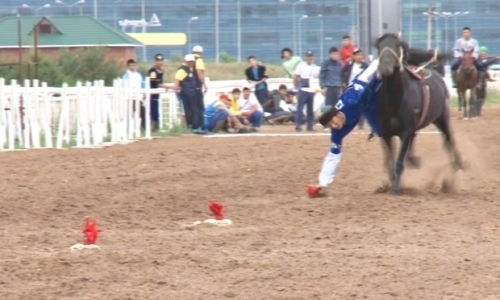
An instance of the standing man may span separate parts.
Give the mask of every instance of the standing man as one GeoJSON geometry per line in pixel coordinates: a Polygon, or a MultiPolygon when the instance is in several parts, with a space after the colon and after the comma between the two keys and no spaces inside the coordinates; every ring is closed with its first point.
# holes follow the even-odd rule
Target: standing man
{"type": "Polygon", "coordinates": [[[304,106],[306,106],[307,112],[307,131],[314,131],[313,127],[314,123],[314,105],[315,89],[312,85],[312,79],[318,77],[319,73],[319,67],[314,64],[314,54],[311,50],[306,53],[306,61],[299,64],[295,71],[294,85],[296,89],[299,89],[297,112],[295,123],[297,132],[302,131],[302,123],[304,106]]]}
{"type": "Polygon", "coordinates": [[[351,58],[355,49],[356,49],[356,46],[352,44],[351,38],[348,34],[343,37],[343,46],[340,53],[342,61],[342,65],[344,66],[351,61],[351,58]]]}
{"type": "Polygon", "coordinates": [[[457,87],[456,80],[457,82],[457,71],[461,64],[461,60],[463,55],[463,51],[468,51],[473,50],[474,64],[478,71],[485,71],[485,67],[479,58],[479,45],[478,41],[471,37],[471,29],[468,27],[464,27],[462,31],[462,38],[457,39],[455,43],[454,50],[454,54],[455,60],[451,67],[452,73],[453,88],[457,87]]]}
{"type": "Polygon", "coordinates": [[[294,78],[295,76],[295,71],[297,67],[302,61],[302,59],[298,56],[293,56],[293,51],[289,48],[285,48],[281,50],[281,58],[284,60],[282,64],[288,78],[294,78]]]}
{"type": "Polygon", "coordinates": [[[127,70],[125,74],[123,75],[122,79],[122,83],[123,87],[140,88],[144,86],[143,78],[141,74],[137,71],[136,61],[132,59],[128,59],[130,60],[127,60],[127,70]]]}
{"type": "Polygon", "coordinates": [[[248,61],[250,65],[245,71],[245,74],[248,82],[254,85],[255,91],[255,95],[262,106],[268,101],[268,87],[266,81],[268,77],[266,73],[266,67],[260,64],[257,60],[255,56],[249,56],[248,61]]]}
{"type": "MultiPolygon", "coordinates": [[[[198,83],[194,71],[194,67],[196,59],[193,54],[187,54],[184,58],[184,62],[177,70],[175,74],[175,81],[174,88],[179,89],[180,87],[180,96],[183,102],[185,114],[186,124],[195,129],[204,127],[204,106],[200,113],[200,108],[198,104],[198,83]]],[[[200,130],[193,130],[193,133],[198,134],[204,134],[207,132],[200,130]]]]}
{"type": "MultiPolygon", "coordinates": [[[[368,64],[364,60],[364,55],[360,49],[355,49],[353,53],[352,60],[344,67],[342,71],[343,75],[343,91],[349,86],[356,76],[362,72],[367,68],[368,68],[368,64]]],[[[361,130],[364,128],[364,116],[361,116],[358,125],[358,129],[361,130]]]]}
{"type": "Polygon", "coordinates": [[[322,64],[320,72],[319,80],[322,91],[323,96],[325,96],[325,105],[333,107],[336,103],[339,97],[341,92],[342,80],[342,64],[339,59],[339,50],[335,47],[331,47],[329,51],[330,58],[324,61],[322,64]]]}
{"type": "MultiPolygon", "coordinates": [[[[130,58],[127,62],[127,69],[126,73],[122,76],[122,87],[127,88],[134,88],[139,89],[144,88],[144,81],[142,76],[137,70],[136,61],[130,58]]],[[[142,102],[142,94],[141,98],[136,100],[132,100],[132,108],[127,104],[127,116],[132,116],[135,111],[136,107],[136,102],[137,100],[142,102]]],[[[127,117],[128,132],[131,132],[133,127],[133,119],[127,117]]],[[[144,116],[145,112],[143,105],[141,104],[140,108],[140,112],[141,122],[145,124],[144,116]]],[[[130,99],[127,99],[127,103],[130,103],[128,100],[130,99]]],[[[133,95],[131,98],[134,99],[133,95]]]]}
{"type": "MultiPolygon", "coordinates": [[[[148,76],[150,79],[150,88],[155,89],[163,87],[163,72],[164,58],[162,54],[156,54],[155,57],[155,65],[148,70],[148,76]]],[[[151,128],[154,132],[159,130],[159,94],[150,94],[150,108],[151,128]]],[[[144,113],[141,113],[141,126],[145,129],[145,118],[144,113]]]]}
{"type": "MultiPolygon", "coordinates": [[[[204,101],[204,93],[206,93],[208,89],[205,79],[205,66],[203,58],[203,48],[199,45],[195,45],[192,50],[195,60],[193,71],[197,87],[196,92],[196,108],[197,118],[201,118],[202,121],[204,117],[205,104],[204,101]]],[[[192,127],[194,133],[198,134],[202,134],[206,133],[204,129],[204,123],[202,122],[200,127],[192,127]]],[[[192,125],[198,126],[198,123],[192,125]]],[[[185,100],[182,98],[183,102],[185,100]]]]}

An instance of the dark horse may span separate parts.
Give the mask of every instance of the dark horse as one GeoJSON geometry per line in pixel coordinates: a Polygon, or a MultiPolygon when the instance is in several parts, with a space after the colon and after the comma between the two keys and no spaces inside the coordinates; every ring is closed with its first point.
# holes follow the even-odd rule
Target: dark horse
{"type": "Polygon", "coordinates": [[[446,148],[452,156],[455,170],[462,169],[462,159],[456,148],[450,125],[449,116],[448,93],[446,85],[442,77],[436,71],[429,71],[426,76],[421,78],[404,63],[407,52],[407,45],[394,34],[385,34],[376,41],[379,58],[379,65],[378,70],[381,77],[381,83],[378,93],[379,97],[377,105],[377,117],[381,127],[382,137],[386,146],[386,166],[389,172],[392,193],[400,193],[401,176],[404,169],[404,160],[415,138],[417,130],[421,129],[432,123],[444,134],[446,148]],[[392,139],[395,135],[401,139],[400,151],[394,167],[392,139]]]}
{"type": "Polygon", "coordinates": [[[473,50],[468,51],[462,51],[463,54],[461,66],[457,72],[457,90],[458,94],[459,110],[463,107],[463,116],[464,120],[465,120],[474,115],[473,109],[476,107],[475,100],[476,102],[476,88],[478,87],[479,79],[478,72],[474,64],[473,50]],[[469,108],[467,111],[467,102],[466,93],[468,89],[470,91],[469,100],[469,108]]]}

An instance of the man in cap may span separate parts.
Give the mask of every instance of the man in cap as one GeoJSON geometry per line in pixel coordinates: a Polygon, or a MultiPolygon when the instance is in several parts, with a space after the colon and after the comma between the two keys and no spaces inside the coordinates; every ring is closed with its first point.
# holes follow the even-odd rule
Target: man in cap
{"type": "MultiPolygon", "coordinates": [[[[205,79],[205,66],[203,58],[203,48],[199,45],[195,45],[192,50],[195,60],[193,69],[197,87],[196,97],[197,109],[202,112],[202,116],[205,108],[204,99],[204,93],[206,93],[208,89],[205,79]]],[[[203,130],[203,127],[197,129],[204,131],[203,130]]]]}
{"type": "Polygon", "coordinates": [[[180,96],[183,102],[186,124],[192,128],[194,134],[207,134],[202,128],[204,127],[204,107],[202,104],[201,110],[197,97],[197,91],[198,87],[195,74],[194,76],[194,67],[196,59],[193,54],[187,54],[184,58],[184,63],[176,70],[175,77],[174,89],[180,89],[180,96]]]}
{"type": "Polygon", "coordinates": [[[307,51],[305,57],[305,61],[300,63],[295,70],[294,87],[299,90],[297,112],[295,123],[296,129],[298,132],[302,131],[302,123],[304,106],[306,106],[307,122],[307,131],[313,131],[314,119],[314,98],[316,89],[312,85],[312,80],[318,77],[320,68],[314,64],[314,53],[311,51],[307,51]]]}
{"type": "Polygon", "coordinates": [[[322,93],[325,97],[325,105],[330,106],[334,106],[336,103],[341,92],[342,80],[342,63],[341,63],[338,49],[335,47],[331,47],[329,51],[331,57],[323,62],[320,71],[319,80],[322,93]]]}
{"type": "MultiPolygon", "coordinates": [[[[148,76],[150,79],[150,88],[155,89],[163,87],[163,72],[164,58],[162,54],[155,54],[155,65],[148,70],[148,76]]],[[[150,111],[151,125],[152,131],[157,131],[159,128],[159,94],[150,94],[150,111]]],[[[143,129],[145,126],[145,116],[142,116],[144,114],[141,114],[142,124],[143,129]]]]}

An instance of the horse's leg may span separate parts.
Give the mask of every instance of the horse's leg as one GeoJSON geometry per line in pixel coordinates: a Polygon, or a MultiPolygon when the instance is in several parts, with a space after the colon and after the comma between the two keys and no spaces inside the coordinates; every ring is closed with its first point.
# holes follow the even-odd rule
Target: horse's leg
{"type": "Polygon", "coordinates": [[[476,88],[471,88],[470,91],[470,97],[469,110],[469,114],[470,118],[472,118],[476,117],[476,88]]]}
{"type": "Polygon", "coordinates": [[[411,145],[410,145],[407,153],[406,160],[407,166],[411,169],[420,169],[421,164],[421,160],[420,157],[416,156],[415,153],[415,140],[416,134],[415,132],[411,145]]]}
{"type": "Polygon", "coordinates": [[[389,181],[392,185],[394,181],[393,174],[394,174],[393,165],[393,155],[392,140],[392,136],[388,136],[384,135],[382,137],[384,149],[385,157],[385,166],[387,173],[389,177],[389,181]]]}
{"type": "Polygon", "coordinates": [[[401,145],[399,153],[396,162],[396,166],[394,172],[394,179],[393,184],[391,189],[391,193],[396,194],[400,193],[401,185],[401,177],[404,170],[404,160],[407,154],[407,152],[411,145],[415,136],[415,132],[407,132],[401,136],[401,145]]]}
{"type": "Polygon", "coordinates": [[[463,110],[463,119],[466,120],[468,119],[467,106],[467,99],[466,95],[467,91],[466,89],[465,91],[461,93],[462,98],[463,110]]]}
{"type": "Polygon", "coordinates": [[[462,109],[462,97],[461,92],[457,87],[456,91],[458,96],[458,111],[460,112],[462,109]]]}
{"type": "Polygon", "coordinates": [[[463,162],[461,156],[456,147],[455,140],[452,132],[451,131],[449,116],[447,112],[444,112],[440,117],[436,119],[433,123],[444,135],[445,144],[444,142],[445,148],[448,152],[452,158],[454,166],[455,171],[458,171],[459,169],[463,169],[463,162]]]}

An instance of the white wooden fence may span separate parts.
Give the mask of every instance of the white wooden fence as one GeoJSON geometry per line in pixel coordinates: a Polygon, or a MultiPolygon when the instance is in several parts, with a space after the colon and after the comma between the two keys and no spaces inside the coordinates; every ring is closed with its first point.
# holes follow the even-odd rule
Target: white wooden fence
{"type": "MultiPolygon", "coordinates": [[[[0,78],[0,113],[0,139],[0,150],[8,150],[42,148],[55,148],[59,149],[73,147],[86,148],[99,147],[121,143],[127,143],[140,139],[152,139],[150,119],[145,119],[145,130],[141,130],[141,123],[138,100],[149,99],[151,94],[160,93],[160,129],[176,126],[180,121],[180,111],[176,95],[163,89],[150,89],[147,85],[145,89],[124,88],[120,79],[116,80],[111,87],[105,87],[103,81],[87,82],[78,82],[73,88],[65,84],[61,87],[48,87],[46,83],[26,80],[21,84],[13,80],[7,84],[4,79],[0,78]]],[[[209,81],[209,90],[205,97],[205,103],[207,104],[217,99],[217,94],[224,92],[229,93],[233,88],[247,86],[246,80],[232,80],[230,81],[209,81]]],[[[292,79],[280,78],[268,79],[269,89],[276,89],[281,84],[292,86],[292,79]]],[[[492,77],[498,81],[489,84],[490,88],[500,91],[500,72],[492,71],[492,77]]],[[[150,112],[149,101],[144,101],[147,116],[150,112]]],[[[455,92],[451,87],[451,80],[445,78],[451,92],[455,92]]],[[[317,96],[322,101],[322,95],[317,96]]]]}

